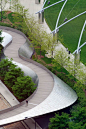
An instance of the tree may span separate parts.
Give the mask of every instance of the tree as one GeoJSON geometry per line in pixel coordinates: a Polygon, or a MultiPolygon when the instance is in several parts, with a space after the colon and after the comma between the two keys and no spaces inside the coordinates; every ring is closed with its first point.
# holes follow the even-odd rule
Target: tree
{"type": "Polygon", "coordinates": [[[81,126],[82,124],[83,126],[86,122],[86,107],[82,107],[78,106],[75,112],[74,110],[72,113],[72,118],[71,116],[72,122],[73,120],[75,124],[76,123],[82,122],[81,126]]]}
{"type": "Polygon", "coordinates": [[[86,128],[86,124],[82,125],[82,122],[76,123],[75,124],[72,120],[69,124],[69,129],[85,129],[86,128]]]}
{"type": "Polygon", "coordinates": [[[15,68],[16,65],[12,63],[12,59],[10,60],[6,58],[7,59],[2,59],[0,62],[0,77],[3,77],[1,78],[5,77],[6,74],[9,70],[11,66],[14,66],[15,68]]]}
{"type": "Polygon", "coordinates": [[[53,63],[54,66],[57,66],[57,63],[59,63],[61,67],[61,73],[64,66],[65,68],[68,63],[68,59],[67,54],[62,48],[61,50],[57,50],[55,53],[54,59],[52,63],[53,63]]]}
{"type": "Polygon", "coordinates": [[[11,0],[11,8],[13,12],[18,12],[19,11],[18,8],[19,10],[20,1],[18,0],[11,0]]]}
{"type": "Polygon", "coordinates": [[[46,43],[45,38],[45,36],[46,32],[41,29],[40,30],[40,26],[39,24],[35,30],[35,34],[34,32],[35,39],[34,37],[35,40],[34,41],[36,45],[37,45],[39,50],[40,50],[40,57],[41,55],[41,51],[44,50],[45,50],[44,43],[45,41],[46,43]]]}
{"type": "Polygon", "coordinates": [[[85,129],[86,127],[86,108],[84,107],[80,107],[80,104],[79,106],[77,105],[75,109],[75,110],[72,111],[71,116],[69,123],[69,129],[85,129]]]}
{"type": "Polygon", "coordinates": [[[22,68],[16,68],[18,67],[11,66],[9,69],[8,73],[7,71],[4,79],[5,85],[6,83],[8,87],[11,88],[12,88],[13,84],[14,86],[16,81],[17,81],[17,77],[24,77],[24,72],[20,69],[22,68]]]}
{"type": "Polygon", "coordinates": [[[72,59],[68,60],[67,70],[68,70],[70,74],[74,76],[75,78],[80,79],[80,73],[79,75],[80,72],[80,68],[81,70],[79,62],[77,65],[77,60],[73,59],[75,58],[70,58],[72,59]]]}
{"type": "Polygon", "coordinates": [[[50,118],[50,120],[49,129],[65,129],[63,128],[67,129],[68,128],[69,116],[68,114],[62,112],[62,115],[57,114],[56,113],[54,118],[50,118]]]}
{"type": "Polygon", "coordinates": [[[15,81],[15,85],[13,85],[12,89],[15,96],[19,98],[17,99],[24,99],[30,96],[36,88],[37,87],[34,87],[35,84],[33,82],[31,78],[32,77],[26,76],[22,77],[18,77],[16,83],[15,81]]]}
{"type": "Polygon", "coordinates": [[[25,9],[24,6],[22,6],[21,4],[18,4],[18,12],[16,12],[14,13],[14,24],[18,28],[21,27],[21,30],[23,30],[24,29],[25,31],[26,27],[25,26],[26,26],[26,21],[25,22],[26,18],[28,18],[28,16],[29,14],[28,14],[28,9],[25,9]],[[25,27],[25,30],[24,27],[25,27]],[[23,27],[23,28],[22,27],[23,27]]]}
{"type": "Polygon", "coordinates": [[[8,0],[0,0],[0,6],[1,18],[1,23],[2,21],[3,13],[2,12],[4,9],[6,5],[7,1],[8,0]]]}
{"type": "Polygon", "coordinates": [[[58,41],[57,43],[55,38],[52,38],[54,37],[50,34],[47,34],[49,35],[45,35],[47,36],[46,39],[46,46],[45,50],[47,47],[47,52],[52,55],[50,56],[53,58],[55,54],[56,48],[57,44],[58,46],[58,41]]]}

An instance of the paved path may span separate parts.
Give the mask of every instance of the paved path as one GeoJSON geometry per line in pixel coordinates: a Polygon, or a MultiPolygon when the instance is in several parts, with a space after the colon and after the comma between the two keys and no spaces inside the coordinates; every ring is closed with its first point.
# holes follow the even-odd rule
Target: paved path
{"type": "Polygon", "coordinates": [[[28,103],[28,106],[26,106],[26,104],[20,107],[20,109],[18,109],[18,112],[16,108],[14,111],[11,112],[10,110],[10,113],[5,113],[1,115],[0,114],[0,119],[4,119],[6,116],[9,117],[13,115],[17,115],[17,114],[22,112],[25,111],[26,111],[36,106],[45,100],[51,92],[53,88],[54,85],[53,80],[53,79],[46,71],[31,63],[24,61],[18,57],[18,50],[19,48],[25,41],[24,37],[20,35],[10,31],[6,31],[6,30],[4,31],[12,35],[13,39],[13,41],[11,45],[9,45],[5,51],[5,55],[9,58],[13,58],[13,60],[19,63],[21,63],[26,66],[29,67],[35,71],[38,76],[39,80],[38,88],[36,94],[32,97],[28,103]]]}
{"type": "MultiPolygon", "coordinates": [[[[77,96],[75,92],[65,83],[61,80],[55,76],[55,78],[53,74],[53,77],[43,69],[38,66],[37,66],[33,64],[23,60],[19,58],[18,54],[18,50],[25,42],[25,38],[19,34],[11,31],[9,30],[2,30],[12,35],[13,39],[12,43],[6,48],[4,52],[7,57],[9,58],[13,58],[14,61],[22,64],[26,66],[32,69],[38,75],[39,81],[37,91],[36,91],[34,96],[28,101],[28,104],[26,104],[26,102],[21,105],[17,107],[13,107],[13,110],[10,109],[6,111],[5,109],[2,114],[0,111],[0,125],[3,125],[7,123],[10,123],[26,119],[27,116],[29,118],[41,115],[55,111],[62,109],[66,107],[67,107],[72,104],[77,100],[77,96]]],[[[9,100],[10,102],[10,97],[9,100]]]]}
{"type": "MultiPolygon", "coordinates": [[[[29,13],[34,16],[37,21],[38,21],[38,14],[34,14],[37,12],[40,10],[41,10],[41,9],[43,5],[43,1],[45,0],[41,0],[40,4],[35,4],[35,0],[20,0],[20,3],[27,9],[29,9],[29,13]]],[[[46,22],[45,23],[45,19],[43,24],[41,24],[41,25],[47,33],[50,33],[51,31],[46,22]]],[[[9,4],[7,4],[5,8],[5,10],[11,10],[9,8],[9,4]]]]}

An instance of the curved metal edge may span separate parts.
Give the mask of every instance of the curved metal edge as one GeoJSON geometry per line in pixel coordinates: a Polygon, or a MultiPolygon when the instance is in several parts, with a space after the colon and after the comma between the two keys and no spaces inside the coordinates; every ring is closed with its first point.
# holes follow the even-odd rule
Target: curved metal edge
{"type": "MultiPolygon", "coordinates": [[[[37,83],[37,85],[36,84],[37,87],[36,90],[32,93],[33,94],[23,101],[22,102],[14,106],[6,109],[4,109],[0,111],[0,114],[2,114],[8,111],[14,110],[16,108],[20,107],[21,105],[24,105],[26,102],[27,99],[29,101],[36,93],[38,87],[38,83],[37,83]]],[[[0,29],[9,30],[15,32],[21,35],[27,40],[28,40],[27,37],[25,36],[25,34],[18,30],[11,28],[10,27],[0,26],[0,29]]],[[[12,43],[12,41],[9,42],[8,44],[6,44],[6,46],[5,45],[2,52],[1,59],[5,59],[6,58],[6,56],[5,57],[4,50],[12,43]]],[[[39,82],[39,79],[38,79],[38,82],[39,82]]],[[[34,54],[32,53],[32,54],[34,54]]],[[[34,52],[34,51],[33,51],[34,52]]],[[[37,75],[37,74],[36,75],[37,75]]],[[[37,76],[38,77],[38,76],[37,76]]]]}
{"type": "MultiPolygon", "coordinates": [[[[48,72],[53,78],[54,80],[54,76],[53,75],[47,68],[40,64],[30,59],[27,59],[26,57],[19,55],[19,57],[34,64],[42,68],[48,72]]],[[[6,109],[0,112],[1,114],[7,112],[7,111],[15,109],[15,108],[20,106],[24,103],[21,103],[17,105],[12,107],[13,108],[6,109]]],[[[73,103],[70,104],[72,105],[77,99],[79,97],[76,97],[76,100],[75,99],[73,103]]],[[[70,106],[69,104],[68,106],[70,106]]],[[[36,91],[35,90],[35,92],[36,92],[36,91]]],[[[23,100],[23,102],[24,102],[24,101],[23,100]]],[[[64,106],[64,108],[65,108],[65,107],[64,106]]],[[[60,109],[59,108],[59,110],[60,110],[60,109]]]]}
{"type": "MultiPolygon", "coordinates": [[[[77,99],[78,98],[75,91],[60,79],[58,78],[53,74],[52,75],[54,78],[54,82],[55,82],[53,90],[50,95],[46,98],[46,100],[41,103],[37,106],[33,108],[28,111],[22,113],[15,116],[13,116],[10,118],[4,119],[4,120],[6,123],[4,125],[10,124],[9,123],[10,120],[10,123],[14,123],[14,119],[16,123],[17,122],[25,119],[26,117],[24,116],[27,116],[27,118],[30,118],[43,115],[49,113],[61,110],[72,105],[77,99]],[[63,105],[62,105],[61,109],[59,104],[59,107],[58,104],[59,103],[57,99],[56,98],[56,94],[58,94],[60,89],[59,88],[60,88],[59,85],[61,83],[63,83],[63,86],[61,86],[65,88],[61,89],[60,94],[58,97],[58,99],[60,99],[60,95],[62,95],[62,92],[65,91],[66,97],[65,96],[66,102],[65,100],[66,104],[66,105],[67,106],[63,105]],[[67,104],[68,103],[70,102],[66,100],[69,100],[67,90],[68,90],[70,94],[70,98],[73,97],[71,102],[69,103],[71,104],[67,104]],[[53,96],[54,97],[53,100],[53,102],[51,98],[53,96]],[[58,84],[58,88],[56,89],[56,88],[58,84]],[[52,101],[52,105],[51,102],[51,100],[52,101]],[[66,91],[65,89],[66,86],[66,91]],[[50,106],[50,110],[49,108],[50,106]],[[75,96],[72,96],[73,95],[75,96]]],[[[63,99],[60,101],[63,101],[63,104],[64,104],[64,100],[64,96],[62,96],[63,99]]],[[[1,121],[3,121],[2,119],[1,121]]]]}

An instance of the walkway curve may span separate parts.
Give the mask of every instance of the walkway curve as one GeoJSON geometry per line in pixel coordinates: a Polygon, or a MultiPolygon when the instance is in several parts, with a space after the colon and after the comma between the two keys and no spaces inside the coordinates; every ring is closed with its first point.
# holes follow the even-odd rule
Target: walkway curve
{"type": "Polygon", "coordinates": [[[41,65],[37,66],[38,63],[34,64],[30,62],[25,61],[19,58],[18,54],[18,50],[21,45],[25,42],[25,38],[21,35],[15,32],[14,33],[12,29],[5,28],[5,30],[2,30],[12,35],[13,39],[12,43],[7,47],[5,51],[5,55],[9,57],[9,58],[13,58],[13,60],[33,69],[38,76],[39,78],[39,82],[37,90],[35,93],[35,94],[28,102],[28,107],[24,102],[22,106],[20,103],[20,106],[16,108],[10,108],[6,110],[1,111],[0,114],[0,126],[8,124],[13,122],[22,120],[28,118],[34,117],[37,116],[51,112],[58,110],[59,110],[66,107],[71,105],[72,104],[77,100],[77,96],[75,92],[66,84],[59,79],[56,79],[55,75],[53,81],[53,76],[52,74],[48,74],[50,73],[45,67],[41,68],[43,66],[41,65]]]}

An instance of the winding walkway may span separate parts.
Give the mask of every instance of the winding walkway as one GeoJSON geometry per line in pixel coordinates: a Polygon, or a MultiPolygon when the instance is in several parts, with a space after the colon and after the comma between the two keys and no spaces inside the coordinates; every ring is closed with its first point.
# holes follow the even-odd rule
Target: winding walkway
{"type": "Polygon", "coordinates": [[[6,110],[1,111],[0,114],[0,126],[14,122],[37,116],[41,115],[55,111],[60,110],[71,105],[72,104],[77,100],[77,96],[76,94],[69,86],[54,75],[49,74],[47,71],[36,65],[27,61],[25,61],[20,58],[19,59],[18,52],[19,48],[25,43],[26,39],[21,35],[12,31],[6,29],[2,31],[9,33],[13,38],[13,40],[11,44],[6,48],[4,52],[7,57],[9,58],[13,58],[14,61],[24,65],[30,68],[38,75],[39,81],[37,91],[36,91],[34,96],[33,97],[29,99],[28,104],[27,106],[25,102],[24,103],[17,107],[13,107],[13,109],[10,108],[6,110]]]}
{"type": "Polygon", "coordinates": [[[12,38],[13,36],[13,40],[11,44],[6,48],[4,52],[7,57],[9,58],[13,58],[13,60],[26,66],[34,70],[37,75],[38,75],[39,81],[38,87],[35,95],[30,99],[28,103],[28,107],[26,107],[26,104],[20,107],[21,108],[17,111],[13,111],[10,113],[9,114],[7,113],[1,115],[0,114],[0,119],[2,119],[6,118],[6,114],[7,114],[7,118],[8,117],[12,116],[13,113],[13,115],[17,115],[17,114],[30,109],[36,106],[45,100],[51,92],[53,88],[54,84],[53,79],[46,71],[39,67],[33,64],[23,60],[20,57],[19,59],[18,53],[18,49],[19,49],[21,45],[23,45],[26,40],[24,37],[19,34],[15,33],[15,32],[3,30],[3,31],[8,33],[11,34],[12,38]]]}

